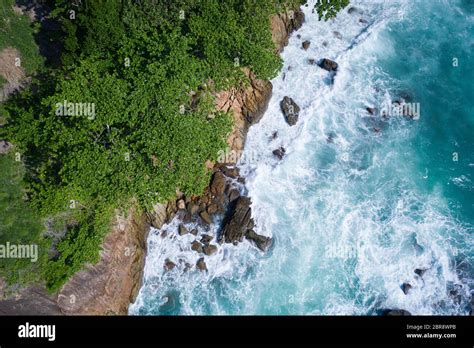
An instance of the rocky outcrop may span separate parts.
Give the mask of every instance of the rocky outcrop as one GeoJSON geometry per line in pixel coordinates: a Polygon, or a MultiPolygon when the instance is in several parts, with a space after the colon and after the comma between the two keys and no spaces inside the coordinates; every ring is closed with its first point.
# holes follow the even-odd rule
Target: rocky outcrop
{"type": "Polygon", "coordinates": [[[294,9],[296,10],[291,10],[284,13],[275,15],[271,17],[272,39],[275,45],[278,52],[281,52],[288,43],[289,36],[294,30],[298,30],[302,25],[304,21],[305,17],[303,12],[299,9],[294,9]]]}
{"type": "Polygon", "coordinates": [[[254,222],[251,216],[251,209],[250,207],[251,201],[249,197],[242,196],[237,200],[235,208],[230,218],[223,228],[222,234],[219,241],[221,242],[232,243],[236,244],[239,242],[243,241],[244,236],[254,227],[254,222]]]}
{"type": "Polygon", "coordinates": [[[113,225],[111,232],[105,237],[100,255],[100,261],[94,265],[87,265],[73,276],[60,290],[58,294],[54,295],[49,294],[43,286],[30,287],[16,293],[14,297],[4,298],[0,303],[0,314],[19,315],[58,315],[63,314],[78,315],[127,314],[129,304],[133,302],[141,285],[141,280],[145,259],[147,229],[145,214],[137,214],[136,208],[130,208],[126,215],[118,214],[113,225]]]}
{"type": "Polygon", "coordinates": [[[251,230],[246,234],[246,238],[255,244],[261,251],[266,252],[267,252],[270,247],[271,247],[273,241],[272,238],[260,235],[256,233],[252,230],[251,230]]]}
{"type": "MultiPolygon", "coordinates": [[[[240,156],[243,150],[248,129],[252,125],[258,123],[268,106],[272,91],[272,85],[270,81],[259,79],[247,68],[242,69],[249,82],[248,85],[237,88],[233,88],[227,91],[221,91],[215,94],[215,103],[217,111],[231,112],[233,119],[233,128],[227,140],[228,147],[236,155],[231,157],[225,163],[236,163],[240,156]]],[[[271,17],[272,39],[276,47],[276,51],[280,52],[287,45],[289,35],[295,30],[299,29],[304,21],[304,15],[301,10],[295,9],[271,17]]]]}
{"type": "Polygon", "coordinates": [[[253,229],[255,225],[251,215],[251,201],[249,197],[241,196],[236,202],[235,207],[225,222],[219,240],[220,244],[221,242],[237,244],[243,241],[244,237],[254,243],[258,248],[264,252],[268,250],[272,243],[272,239],[258,234],[253,229]]]}
{"type": "Polygon", "coordinates": [[[103,314],[127,314],[129,305],[135,298],[141,285],[141,278],[145,260],[147,231],[145,215],[137,214],[133,208],[127,212],[127,218],[119,215],[112,230],[105,238],[103,243],[100,261],[94,265],[89,265],[77,273],[63,286],[58,295],[57,302],[63,313],[72,314],[98,315],[103,314]]]}
{"type": "Polygon", "coordinates": [[[227,161],[234,164],[243,150],[246,136],[249,126],[258,122],[266,110],[272,91],[272,84],[268,81],[258,79],[248,68],[243,68],[243,72],[247,77],[250,83],[247,87],[234,88],[228,91],[222,91],[216,94],[216,108],[218,111],[231,112],[233,119],[233,128],[230,135],[226,141],[230,149],[237,154],[233,160],[227,161]]]}
{"type": "Polygon", "coordinates": [[[294,101],[293,99],[287,96],[286,95],[280,103],[280,107],[283,114],[288,125],[292,126],[296,124],[298,120],[300,108],[299,107],[294,101]]]}

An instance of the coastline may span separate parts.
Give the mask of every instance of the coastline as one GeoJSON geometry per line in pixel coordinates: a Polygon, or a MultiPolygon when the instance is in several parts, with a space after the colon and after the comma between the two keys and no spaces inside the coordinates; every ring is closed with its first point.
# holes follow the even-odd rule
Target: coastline
{"type": "MultiPolygon", "coordinates": [[[[111,230],[104,239],[99,262],[94,265],[88,265],[72,276],[57,294],[49,294],[43,286],[30,287],[20,290],[14,297],[6,296],[3,291],[4,284],[0,284],[0,314],[8,315],[127,315],[129,304],[134,302],[142,284],[147,247],[147,238],[151,227],[159,228],[174,218],[184,203],[189,206],[190,202],[206,203],[198,213],[207,215],[211,204],[209,197],[218,192],[224,198],[225,176],[236,180],[238,175],[232,169],[243,151],[248,130],[251,125],[258,123],[266,109],[272,93],[272,84],[268,81],[258,79],[248,68],[243,68],[250,82],[249,86],[236,88],[216,93],[216,110],[233,113],[233,129],[227,140],[230,150],[234,155],[225,165],[218,163],[206,163],[207,167],[214,172],[212,179],[205,193],[199,197],[186,198],[179,191],[175,200],[155,205],[150,212],[139,212],[134,206],[125,213],[117,213],[111,230]]],[[[277,53],[281,52],[288,42],[290,34],[301,27],[304,21],[303,13],[300,8],[274,15],[270,18],[272,38],[277,53]]],[[[215,213],[224,213],[223,209],[236,209],[227,202],[215,213]]],[[[263,240],[257,236],[253,236],[257,245],[263,240]]]]}

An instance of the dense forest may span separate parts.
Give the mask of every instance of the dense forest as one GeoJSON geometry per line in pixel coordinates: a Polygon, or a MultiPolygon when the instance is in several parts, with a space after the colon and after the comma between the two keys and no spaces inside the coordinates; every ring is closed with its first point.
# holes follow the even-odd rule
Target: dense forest
{"type": "MultiPolygon", "coordinates": [[[[35,264],[22,260],[10,260],[0,265],[0,273],[9,283],[44,282],[50,291],[57,291],[65,281],[85,264],[97,262],[101,242],[117,209],[124,209],[135,203],[141,210],[174,197],[177,188],[188,195],[199,195],[209,183],[211,172],[204,166],[207,160],[216,160],[219,150],[226,148],[226,137],[231,129],[231,116],[214,110],[213,96],[215,92],[248,83],[241,67],[249,67],[259,78],[270,79],[276,75],[282,64],[271,39],[269,16],[299,6],[300,0],[205,0],[107,1],[103,0],[79,1],[56,0],[48,2],[52,11],[49,15],[58,23],[58,29],[36,27],[34,32],[47,29],[50,39],[61,43],[61,50],[57,60],[36,65],[32,81],[19,93],[12,95],[1,107],[3,125],[0,129],[0,139],[6,139],[15,145],[14,152],[0,158],[3,167],[0,206],[2,213],[0,243],[40,244],[40,260],[35,264]]],[[[317,10],[321,17],[326,19],[349,2],[337,1],[331,4],[321,1],[317,10]]]]}

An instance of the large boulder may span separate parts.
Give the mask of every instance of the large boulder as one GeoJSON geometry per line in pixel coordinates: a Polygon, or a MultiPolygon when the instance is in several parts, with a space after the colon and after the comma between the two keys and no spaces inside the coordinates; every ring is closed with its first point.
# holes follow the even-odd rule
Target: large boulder
{"type": "Polygon", "coordinates": [[[323,69],[329,71],[337,71],[338,67],[338,65],[335,61],[325,58],[321,60],[318,65],[323,69]]]}
{"type": "Polygon", "coordinates": [[[297,123],[300,109],[298,105],[294,102],[292,98],[285,96],[281,102],[280,103],[280,107],[282,112],[283,112],[286,122],[291,126],[295,125],[297,123]]]}
{"type": "Polygon", "coordinates": [[[214,173],[210,188],[211,193],[215,196],[220,196],[224,194],[226,181],[223,173],[219,171],[215,172],[217,173],[214,173]]]}

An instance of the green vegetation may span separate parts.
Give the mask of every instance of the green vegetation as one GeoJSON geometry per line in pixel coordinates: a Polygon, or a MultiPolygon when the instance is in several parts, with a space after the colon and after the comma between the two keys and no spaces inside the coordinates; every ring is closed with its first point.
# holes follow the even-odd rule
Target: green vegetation
{"type": "Polygon", "coordinates": [[[327,20],[336,17],[337,13],[350,4],[350,0],[318,0],[315,6],[317,12],[320,20],[322,19],[327,20]]]}
{"type": "Polygon", "coordinates": [[[247,82],[241,67],[250,67],[260,78],[273,78],[281,66],[281,59],[277,56],[272,42],[269,21],[270,15],[283,10],[283,0],[256,1],[250,0],[102,1],[83,1],[80,7],[69,7],[69,1],[59,0],[54,3],[54,14],[62,24],[64,48],[61,67],[44,71],[35,78],[30,87],[20,94],[11,97],[5,105],[7,125],[0,129],[0,139],[6,138],[15,144],[27,168],[25,183],[30,205],[42,219],[47,219],[47,233],[40,238],[37,234],[30,236],[48,249],[48,256],[41,259],[39,276],[51,291],[55,291],[75,272],[88,262],[95,263],[98,259],[100,244],[109,227],[115,208],[122,208],[134,197],[145,210],[157,201],[164,201],[174,196],[177,187],[188,195],[200,194],[209,182],[211,173],[205,168],[205,160],[215,160],[231,128],[231,116],[214,111],[213,92],[247,82]],[[94,106],[94,114],[58,115],[58,109],[64,101],[94,106]],[[70,19],[70,9],[75,10],[75,19],[70,19]]]}
{"type": "MultiPolygon", "coordinates": [[[[27,15],[15,13],[12,6],[15,4],[15,0],[0,0],[0,51],[8,47],[16,48],[20,53],[21,65],[28,74],[32,73],[38,69],[43,65],[43,59],[39,53],[39,49],[35,43],[34,36],[37,30],[31,24],[27,15]]],[[[6,81],[0,81],[0,86],[6,81]]]]}
{"type": "Polygon", "coordinates": [[[43,227],[35,213],[24,200],[24,193],[21,185],[24,172],[24,167],[21,162],[15,161],[13,153],[8,155],[0,155],[0,224],[0,244],[5,246],[8,241],[11,244],[20,244],[24,245],[37,244],[39,240],[43,242],[42,246],[38,246],[38,251],[43,253],[38,255],[38,260],[32,263],[30,259],[5,258],[0,261],[0,274],[7,276],[7,281],[22,284],[39,280],[40,271],[39,267],[45,259],[45,245],[42,239],[40,238],[43,227]]]}

